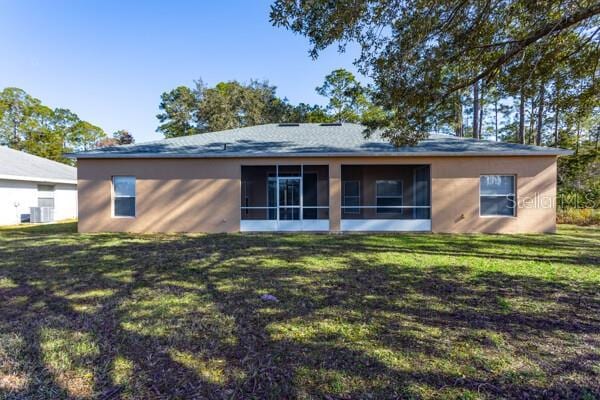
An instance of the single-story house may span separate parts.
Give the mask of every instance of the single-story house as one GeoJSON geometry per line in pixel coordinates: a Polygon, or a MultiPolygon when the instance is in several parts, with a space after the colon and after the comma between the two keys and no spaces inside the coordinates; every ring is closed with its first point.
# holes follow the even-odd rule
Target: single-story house
{"type": "Polygon", "coordinates": [[[77,217],[77,171],[74,167],[12,149],[5,146],[0,146],[0,225],[9,225],[33,221],[46,222],[77,217]],[[37,215],[31,216],[32,208],[37,215]]]}
{"type": "Polygon", "coordinates": [[[365,139],[363,125],[345,124],[270,124],[156,141],[140,144],[103,148],[75,154],[78,162],[79,232],[120,231],[147,232],[354,231],[496,232],[553,232],[555,228],[556,169],[558,156],[571,153],[561,149],[435,135],[413,147],[395,147],[377,134],[365,139]]]}

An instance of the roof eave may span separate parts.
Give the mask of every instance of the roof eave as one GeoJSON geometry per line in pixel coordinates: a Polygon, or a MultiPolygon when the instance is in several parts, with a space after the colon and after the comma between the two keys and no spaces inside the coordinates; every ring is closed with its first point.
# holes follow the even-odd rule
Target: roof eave
{"type": "Polygon", "coordinates": [[[574,151],[561,149],[554,151],[523,151],[489,152],[476,152],[472,151],[460,152],[348,152],[306,153],[293,153],[295,152],[281,153],[274,152],[266,153],[238,153],[240,152],[221,153],[142,153],[120,154],[116,153],[94,154],[71,154],[72,158],[81,159],[125,159],[132,158],[136,159],[149,158],[261,158],[273,158],[288,157],[292,158],[305,157],[493,157],[516,156],[561,156],[572,155],[574,151]]]}
{"type": "Polygon", "coordinates": [[[66,179],[56,178],[34,177],[28,176],[10,175],[0,174],[0,179],[4,180],[23,181],[43,183],[53,183],[66,184],[70,184],[77,185],[77,179],[66,179]]]}

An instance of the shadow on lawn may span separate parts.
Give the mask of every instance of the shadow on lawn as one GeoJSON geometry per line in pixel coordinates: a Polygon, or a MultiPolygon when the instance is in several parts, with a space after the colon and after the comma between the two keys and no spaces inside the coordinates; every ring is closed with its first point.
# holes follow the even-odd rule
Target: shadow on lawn
{"type": "MultiPolygon", "coordinates": [[[[299,397],[364,398],[368,392],[376,398],[427,397],[427,393],[496,397],[578,397],[600,393],[598,382],[599,301],[596,284],[562,282],[497,272],[473,273],[468,265],[417,265],[430,262],[430,255],[494,257],[484,243],[455,241],[450,237],[425,235],[381,236],[379,241],[359,235],[338,236],[280,235],[139,236],[111,234],[77,235],[64,228],[0,231],[0,251],[7,255],[0,262],[0,397],[11,398],[179,398],[292,398],[299,397]],[[380,261],[378,255],[387,252],[417,254],[413,266],[380,261]],[[261,293],[275,293],[280,302],[261,302],[261,293]]],[[[598,261],[586,242],[574,243],[578,255],[561,256],[544,248],[548,243],[529,236],[524,248],[543,254],[534,259],[567,264],[598,261]]],[[[504,260],[532,260],[531,256],[498,254],[504,260]]],[[[492,236],[482,240],[510,247],[509,240],[492,236]]]]}

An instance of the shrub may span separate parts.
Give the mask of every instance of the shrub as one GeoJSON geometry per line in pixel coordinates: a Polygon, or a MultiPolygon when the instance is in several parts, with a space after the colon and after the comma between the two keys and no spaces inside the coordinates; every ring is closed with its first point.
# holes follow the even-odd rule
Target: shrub
{"type": "Polygon", "coordinates": [[[585,226],[594,225],[600,225],[600,210],[591,208],[567,208],[557,210],[557,223],[564,224],[569,224],[585,226]]]}

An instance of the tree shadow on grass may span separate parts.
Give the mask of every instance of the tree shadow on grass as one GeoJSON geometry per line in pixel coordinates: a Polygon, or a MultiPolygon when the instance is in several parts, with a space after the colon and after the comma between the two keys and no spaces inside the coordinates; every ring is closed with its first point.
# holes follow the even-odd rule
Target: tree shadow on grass
{"type": "MultiPolygon", "coordinates": [[[[499,272],[474,273],[467,260],[464,265],[434,265],[435,246],[453,246],[438,236],[417,235],[412,264],[380,259],[381,254],[410,252],[406,237],[381,236],[381,246],[374,236],[245,235],[157,236],[107,234],[87,235],[41,231],[24,235],[1,232],[0,251],[12,250],[0,263],[0,322],[3,334],[24,337],[23,351],[9,371],[0,359],[0,373],[23,373],[29,378],[26,387],[0,387],[0,397],[13,398],[249,398],[329,397],[333,398],[450,397],[465,395],[492,397],[575,397],[599,393],[597,368],[600,327],[597,282],[553,281],[535,276],[511,275],[499,272]],[[263,293],[276,294],[278,303],[259,300],[263,293]]],[[[550,252],[548,259],[561,259],[560,254],[550,252]]],[[[577,262],[569,257],[561,260],[566,265],[577,262]]]]}

